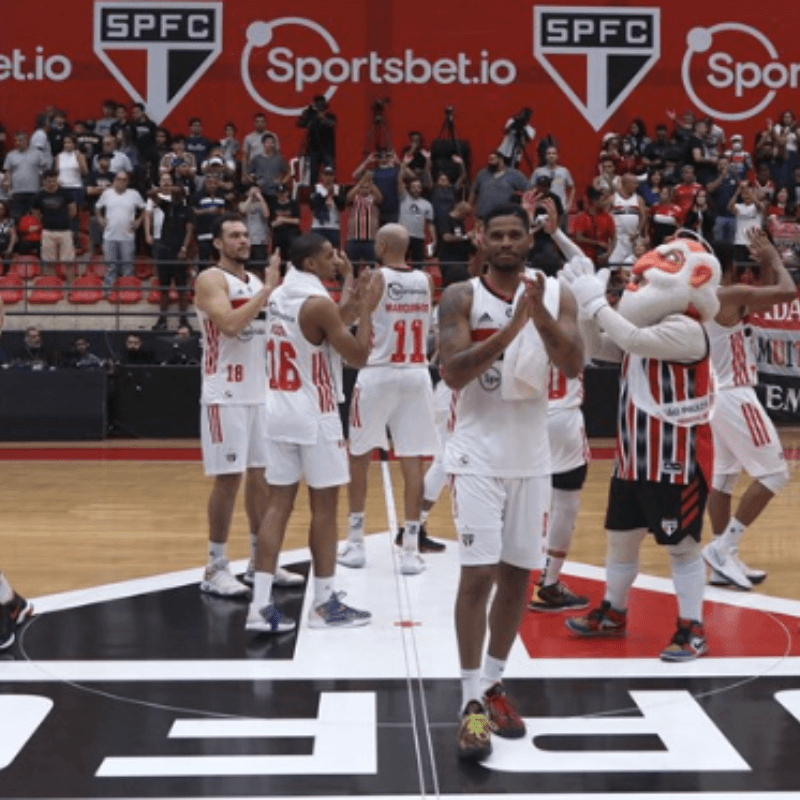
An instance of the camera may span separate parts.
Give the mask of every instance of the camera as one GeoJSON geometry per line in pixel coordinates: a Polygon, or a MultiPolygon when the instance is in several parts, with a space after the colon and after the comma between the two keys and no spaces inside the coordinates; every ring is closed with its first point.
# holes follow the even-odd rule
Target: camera
{"type": "Polygon", "coordinates": [[[371,107],[372,114],[377,118],[381,116],[385,110],[386,106],[390,104],[390,98],[386,97],[378,97],[373,103],[371,107]]]}
{"type": "Polygon", "coordinates": [[[453,105],[449,105],[444,108],[445,117],[449,119],[453,118],[454,112],[454,107],[453,105]]]}
{"type": "Polygon", "coordinates": [[[522,132],[530,120],[532,115],[532,110],[528,107],[523,107],[512,119],[511,127],[516,131],[522,132]]]}

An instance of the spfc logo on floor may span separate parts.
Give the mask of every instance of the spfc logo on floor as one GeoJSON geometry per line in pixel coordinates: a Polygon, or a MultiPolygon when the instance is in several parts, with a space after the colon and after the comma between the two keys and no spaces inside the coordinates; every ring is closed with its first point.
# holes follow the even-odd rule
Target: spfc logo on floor
{"type": "Polygon", "coordinates": [[[162,122],[210,67],[222,51],[222,2],[135,3],[123,2],[96,2],[94,8],[94,52],[131,96],[145,105],[148,115],[157,123],[162,122]]]}
{"type": "Polygon", "coordinates": [[[642,80],[660,58],[660,8],[607,7],[534,6],[534,54],[536,58],[595,130],[599,130],[642,80]]]}

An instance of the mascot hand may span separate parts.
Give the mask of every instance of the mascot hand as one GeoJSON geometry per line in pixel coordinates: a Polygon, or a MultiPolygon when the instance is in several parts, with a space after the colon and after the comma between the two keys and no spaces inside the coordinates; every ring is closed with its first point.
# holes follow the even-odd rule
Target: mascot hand
{"type": "Polygon", "coordinates": [[[595,276],[595,267],[591,260],[583,254],[579,255],[575,255],[566,262],[562,270],[565,281],[570,285],[581,276],[595,276]]]}
{"type": "Polygon", "coordinates": [[[608,279],[608,270],[601,270],[598,274],[582,275],[576,278],[569,284],[578,304],[581,316],[588,318],[593,318],[601,308],[607,305],[606,292],[606,286],[608,279]]]}

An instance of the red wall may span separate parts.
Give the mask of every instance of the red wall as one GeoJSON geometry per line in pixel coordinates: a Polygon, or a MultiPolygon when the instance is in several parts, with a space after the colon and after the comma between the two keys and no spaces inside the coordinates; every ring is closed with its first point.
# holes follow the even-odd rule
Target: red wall
{"type": "MultiPolygon", "coordinates": [[[[562,159],[581,183],[591,174],[603,132],[624,130],[633,117],[641,116],[651,129],[670,110],[712,111],[727,133],[744,132],[748,144],[765,119],[797,104],[800,63],[800,41],[795,33],[800,11],[778,0],[747,4],[675,2],[667,6],[541,6],[510,0],[495,8],[484,0],[439,0],[435,3],[298,0],[289,11],[312,26],[292,22],[271,26],[288,4],[143,2],[120,3],[50,0],[6,4],[0,35],[0,120],[8,130],[31,126],[34,114],[50,102],[67,110],[69,118],[98,117],[101,99],[109,96],[125,102],[130,95],[99,55],[113,61],[152,110],[152,116],[174,130],[185,130],[189,116],[201,115],[208,137],[221,136],[224,121],[234,119],[242,135],[249,131],[252,113],[265,103],[290,109],[306,105],[313,95],[338,85],[330,104],[341,120],[338,133],[340,173],[348,173],[360,157],[370,120],[369,106],[379,95],[391,98],[387,118],[398,146],[411,128],[420,128],[429,141],[440,131],[445,105],[455,105],[457,133],[470,140],[478,163],[499,143],[503,121],[527,104],[534,109],[533,123],[540,135],[550,130],[561,145],[562,159]],[[198,62],[216,46],[221,52],[198,81],[168,110],[167,77],[172,64],[175,88],[184,84],[179,70],[191,75],[190,59],[198,62]],[[326,64],[335,83],[322,79],[297,86],[287,81],[287,60],[313,74],[319,60],[336,58],[326,64]],[[632,90],[615,105],[608,98],[607,83],[632,90]],[[255,100],[244,85],[243,73],[263,100],[255,100]],[[628,79],[649,62],[649,68],[637,84],[628,79]],[[217,14],[218,30],[210,24],[209,9],[217,14]]],[[[295,153],[300,139],[292,117],[267,109],[270,126],[282,136],[284,152],[295,153]]]]}

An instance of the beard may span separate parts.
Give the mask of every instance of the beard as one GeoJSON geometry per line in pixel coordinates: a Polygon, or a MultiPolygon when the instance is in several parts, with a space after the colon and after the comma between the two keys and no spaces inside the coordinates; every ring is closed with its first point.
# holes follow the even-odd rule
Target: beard
{"type": "Polygon", "coordinates": [[[500,166],[498,163],[490,164],[492,163],[488,164],[487,165],[488,172],[489,171],[493,173],[498,171],[500,166]]]}

